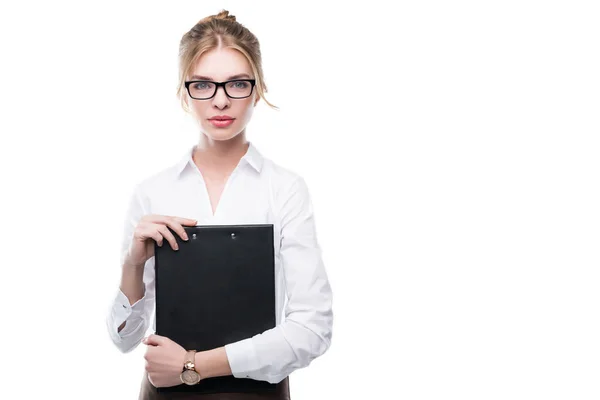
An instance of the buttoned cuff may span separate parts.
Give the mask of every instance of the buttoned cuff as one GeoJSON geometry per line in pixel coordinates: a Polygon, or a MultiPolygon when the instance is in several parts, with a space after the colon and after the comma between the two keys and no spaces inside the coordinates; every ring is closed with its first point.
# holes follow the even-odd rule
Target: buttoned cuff
{"type": "Polygon", "coordinates": [[[250,373],[259,369],[260,367],[258,358],[252,338],[248,338],[243,340],[225,345],[225,349],[232,372],[232,375],[237,378],[248,378],[250,373]]]}
{"type": "Polygon", "coordinates": [[[143,316],[146,298],[145,295],[131,306],[126,295],[119,289],[117,293],[113,308],[114,314],[114,331],[122,338],[126,337],[137,329],[143,321],[142,315],[143,316]],[[118,327],[125,321],[127,321],[125,327],[118,333],[118,327]]]}

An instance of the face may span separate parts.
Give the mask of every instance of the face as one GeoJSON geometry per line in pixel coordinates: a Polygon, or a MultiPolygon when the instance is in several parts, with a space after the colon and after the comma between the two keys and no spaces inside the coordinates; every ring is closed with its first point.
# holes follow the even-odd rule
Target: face
{"type": "MultiPolygon", "coordinates": [[[[222,141],[231,139],[244,132],[247,124],[250,120],[254,109],[259,98],[256,93],[256,87],[253,88],[252,93],[249,97],[240,99],[229,98],[226,94],[223,87],[219,87],[214,97],[206,100],[199,100],[193,99],[186,93],[186,100],[190,110],[199,125],[201,132],[211,139],[222,141]],[[210,119],[219,116],[231,117],[233,121],[220,123],[210,119]]],[[[201,56],[192,73],[187,80],[208,80],[218,82],[222,82],[234,79],[255,79],[250,64],[243,54],[234,49],[226,48],[217,48],[205,53],[201,56]]],[[[230,85],[245,86],[242,83],[230,85]]],[[[200,87],[207,87],[203,84],[196,84],[200,87]]],[[[229,93],[234,96],[233,89],[229,93]]]]}

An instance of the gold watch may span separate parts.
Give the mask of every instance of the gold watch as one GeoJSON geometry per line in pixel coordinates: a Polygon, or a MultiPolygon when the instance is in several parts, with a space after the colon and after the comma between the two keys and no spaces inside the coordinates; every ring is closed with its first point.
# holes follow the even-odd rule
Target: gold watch
{"type": "Polygon", "coordinates": [[[196,349],[187,351],[182,372],[180,375],[181,382],[188,385],[194,385],[200,382],[201,378],[200,374],[195,370],[195,357],[196,349]]]}

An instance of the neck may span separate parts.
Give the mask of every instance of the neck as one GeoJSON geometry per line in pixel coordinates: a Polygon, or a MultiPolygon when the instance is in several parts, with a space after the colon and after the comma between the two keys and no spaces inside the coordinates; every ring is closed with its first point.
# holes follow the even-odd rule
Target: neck
{"type": "Polygon", "coordinates": [[[248,150],[249,144],[245,137],[245,133],[243,132],[231,139],[223,141],[214,140],[203,134],[202,134],[192,156],[194,162],[203,173],[215,176],[229,175],[238,164],[240,160],[248,150]]]}

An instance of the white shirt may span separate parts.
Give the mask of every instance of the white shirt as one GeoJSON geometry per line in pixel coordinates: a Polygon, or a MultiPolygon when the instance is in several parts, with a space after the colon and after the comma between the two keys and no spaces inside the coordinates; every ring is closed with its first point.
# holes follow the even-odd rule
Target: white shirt
{"type": "MultiPolygon", "coordinates": [[[[135,186],[126,217],[121,250],[121,266],[129,247],[135,228],[143,214],[157,214],[197,219],[197,225],[246,224],[274,224],[276,311],[276,327],[249,338],[224,345],[233,376],[278,383],[295,370],[304,367],[327,350],[331,344],[333,320],[332,305],[332,293],[317,240],[313,208],[305,180],[297,174],[276,164],[260,154],[251,141],[247,153],[243,156],[226,183],[214,215],[202,175],[191,158],[195,147],[188,149],[180,162],[147,178],[135,186]]],[[[144,297],[131,306],[127,297],[118,289],[105,321],[112,341],[124,353],[132,351],[139,345],[152,321],[152,330],[156,332],[154,256],[144,266],[143,280],[145,287],[144,297]],[[125,320],[127,324],[120,333],[117,329],[125,320]]]]}

